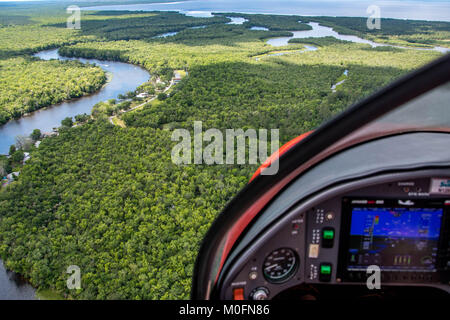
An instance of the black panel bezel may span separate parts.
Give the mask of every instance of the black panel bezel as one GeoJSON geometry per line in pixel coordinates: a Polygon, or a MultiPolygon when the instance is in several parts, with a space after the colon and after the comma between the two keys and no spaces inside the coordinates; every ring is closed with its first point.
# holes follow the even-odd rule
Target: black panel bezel
{"type": "MultiPolygon", "coordinates": [[[[362,271],[351,271],[347,270],[348,253],[349,243],[349,235],[351,223],[353,200],[366,200],[371,201],[384,200],[383,204],[370,203],[364,204],[358,204],[358,206],[377,207],[381,207],[392,206],[393,201],[396,203],[400,200],[405,201],[409,200],[414,201],[414,206],[403,206],[404,207],[437,208],[443,208],[443,214],[438,245],[438,258],[436,264],[437,272],[415,271],[381,271],[381,281],[387,283],[447,283],[449,279],[448,271],[449,267],[447,262],[450,254],[449,244],[450,216],[450,205],[445,205],[445,201],[450,201],[450,198],[428,198],[424,199],[408,198],[385,198],[363,197],[342,197],[342,204],[341,231],[340,235],[338,261],[337,276],[343,282],[354,282],[365,283],[367,278],[366,272],[362,271]]],[[[396,204],[398,208],[403,205],[396,204]]]]}

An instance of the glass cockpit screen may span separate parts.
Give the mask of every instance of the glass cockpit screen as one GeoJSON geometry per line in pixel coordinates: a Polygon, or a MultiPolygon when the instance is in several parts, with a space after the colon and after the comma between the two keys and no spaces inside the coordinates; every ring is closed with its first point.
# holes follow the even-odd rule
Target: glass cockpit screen
{"type": "Polygon", "coordinates": [[[347,271],[364,271],[369,265],[376,265],[385,271],[436,271],[436,262],[438,251],[438,244],[443,213],[443,208],[389,207],[360,207],[354,206],[351,212],[351,220],[347,271]]]}

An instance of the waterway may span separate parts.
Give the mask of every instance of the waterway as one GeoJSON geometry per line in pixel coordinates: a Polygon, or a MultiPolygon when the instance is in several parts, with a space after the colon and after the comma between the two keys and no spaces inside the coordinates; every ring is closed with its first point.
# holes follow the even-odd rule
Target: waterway
{"type": "Polygon", "coordinates": [[[39,129],[43,132],[50,132],[54,128],[60,126],[61,120],[67,117],[73,117],[76,115],[85,113],[90,114],[93,106],[99,102],[114,98],[129,91],[133,91],[141,84],[149,80],[150,74],[144,69],[138,66],[121,62],[107,61],[103,61],[94,59],[70,58],[60,56],[57,49],[38,52],[34,56],[44,60],[56,59],[63,60],[78,60],[84,63],[92,63],[97,65],[103,69],[107,73],[109,80],[100,90],[93,94],[76,99],[54,105],[31,113],[17,120],[13,120],[0,127],[0,154],[7,154],[9,150],[10,145],[14,144],[16,135],[28,135],[35,129],[39,129]]]}

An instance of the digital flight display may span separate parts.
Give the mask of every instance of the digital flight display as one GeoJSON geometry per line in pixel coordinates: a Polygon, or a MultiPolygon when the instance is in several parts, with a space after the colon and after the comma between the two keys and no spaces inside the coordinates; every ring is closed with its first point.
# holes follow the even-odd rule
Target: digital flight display
{"type": "Polygon", "coordinates": [[[351,211],[351,222],[349,239],[347,267],[347,271],[364,271],[369,265],[376,265],[385,271],[436,271],[436,264],[443,211],[442,208],[393,207],[367,206],[352,206],[351,211]]]}

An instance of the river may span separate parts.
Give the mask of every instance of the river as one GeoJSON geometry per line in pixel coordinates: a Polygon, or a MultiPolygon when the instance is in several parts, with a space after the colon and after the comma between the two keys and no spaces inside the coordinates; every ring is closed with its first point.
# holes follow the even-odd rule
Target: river
{"type": "Polygon", "coordinates": [[[338,39],[363,44],[367,44],[373,47],[387,46],[404,49],[423,50],[432,50],[444,53],[450,52],[449,48],[440,47],[428,48],[424,48],[406,47],[388,44],[378,43],[365,39],[352,35],[343,35],[338,33],[331,28],[330,27],[322,26],[318,23],[314,22],[307,23],[312,27],[312,30],[300,31],[291,31],[293,34],[293,36],[287,37],[281,37],[269,39],[267,43],[273,46],[281,46],[288,45],[289,40],[296,38],[317,38],[330,36],[338,39]]]}
{"type": "MultiPolygon", "coordinates": [[[[118,94],[124,93],[135,90],[141,84],[149,80],[150,74],[142,68],[131,64],[109,61],[102,61],[94,59],[70,58],[63,57],[58,54],[57,49],[38,52],[35,56],[45,60],[55,59],[64,60],[78,60],[84,63],[95,63],[108,73],[109,80],[97,93],[74,100],[62,103],[43,109],[34,112],[20,119],[11,121],[0,127],[0,153],[4,154],[8,153],[10,144],[14,144],[14,138],[18,135],[29,135],[33,129],[39,128],[43,132],[51,131],[55,127],[59,126],[62,119],[84,113],[90,114],[92,108],[96,103],[113,98],[117,98],[118,94]]],[[[20,276],[5,269],[2,261],[0,259],[0,300],[26,300],[35,299],[35,289],[20,276]]]]}
{"type": "MultiPolygon", "coordinates": [[[[450,3],[435,1],[394,1],[388,2],[384,1],[344,0],[339,2],[333,1],[287,0],[195,0],[191,1],[143,4],[109,5],[85,7],[81,10],[118,10],[141,11],[177,11],[188,16],[199,17],[213,17],[215,12],[228,12],[274,14],[288,15],[364,17],[368,16],[366,9],[371,5],[379,5],[381,12],[381,18],[450,21],[450,3]]],[[[308,31],[291,31],[294,36],[269,39],[267,43],[275,47],[287,45],[289,40],[295,38],[322,37],[330,36],[342,40],[372,45],[372,47],[387,46],[405,49],[409,49],[413,47],[406,47],[377,43],[351,35],[343,35],[336,32],[330,27],[322,26],[314,22],[308,23],[313,29],[308,31]]],[[[450,52],[449,48],[435,47],[433,48],[414,48],[418,50],[434,50],[444,53],[450,52]]],[[[227,24],[242,24],[248,20],[238,17],[227,17],[233,20],[227,24]]],[[[255,26],[251,30],[268,30],[267,28],[255,26]]],[[[177,34],[177,32],[163,34],[162,36],[177,34]]]]}
{"type": "Polygon", "coordinates": [[[104,61],[93,59],[71,58],[62,57],[58,54],[57,49],[42,51],[33,56],[46,60],[54,59],[65,60],[78,60],[84,63],[95,63],[108,73],[109,81],[96,93],[77,99],[54,105],[50,107],[38,110],[17,120],[13,120],[0,127],[0,154],[7,154],[9,150],[10,145],[15,143],[14,138],[19,135],[29,135],[33,130],[37,128],[44,132],[50,132],[55,127],[59,127],[62,120],[67,117],[72,117],[76,115],[85,113],[90,114],[92,108],[96,103],[110,99],[115,98],[120,94],[135,90],[141,84],[149,80],[150,75],[144,68],[130,64],[120,62],[104,61]]]}

